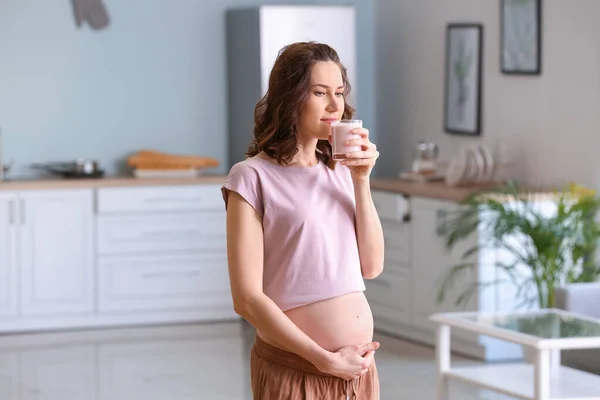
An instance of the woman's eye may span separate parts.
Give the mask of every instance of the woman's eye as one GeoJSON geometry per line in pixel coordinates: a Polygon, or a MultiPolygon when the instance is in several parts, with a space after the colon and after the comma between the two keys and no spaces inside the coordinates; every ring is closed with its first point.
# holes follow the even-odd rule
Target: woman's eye
{"type": "Polygon", "coordinates": [[[335,96],[342,97],[343,97],[344,93],[343,92],[339,92],[335,94],[337,95],[335,96]]]}
{"type": "Polygon", "coordinates": [[[323,96],[326,94],[323,92],[315,92],[315,95],[319,96],[323,96]]]}

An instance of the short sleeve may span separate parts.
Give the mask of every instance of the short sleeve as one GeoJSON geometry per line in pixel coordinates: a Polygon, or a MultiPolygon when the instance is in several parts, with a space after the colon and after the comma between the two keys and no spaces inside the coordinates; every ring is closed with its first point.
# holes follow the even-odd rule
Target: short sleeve
{"type": "Polygon", "coordinates": [[[225,206],[227,210],[229,191],[234,191],[244,198],[256,211],[262,218],[264,211],[262,189],[260,182],[260,177],[257,170],[246,163],[242,161],[234,165],[231,169],[225,183],[221,189],[225,206]]]}

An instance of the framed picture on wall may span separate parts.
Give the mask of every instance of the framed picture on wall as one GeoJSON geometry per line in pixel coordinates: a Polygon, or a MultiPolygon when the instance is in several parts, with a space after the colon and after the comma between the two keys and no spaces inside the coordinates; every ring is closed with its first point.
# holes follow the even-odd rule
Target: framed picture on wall
{"type": "Polygon", "coordinates": [[[537,75],[541,74],[541,27],[542,21],[541,14],[542,0],[501,0],[501,71],[506,74],[537,75]]]}
{"type": "Polygon", "coordinates": [[[446,34],[445,87],[444,112],[444,130],[449,133],[469,135],[481,135],[481,100],[483,36],[483,26],[478,24],[452,23],[447,25],[446,34]]]}

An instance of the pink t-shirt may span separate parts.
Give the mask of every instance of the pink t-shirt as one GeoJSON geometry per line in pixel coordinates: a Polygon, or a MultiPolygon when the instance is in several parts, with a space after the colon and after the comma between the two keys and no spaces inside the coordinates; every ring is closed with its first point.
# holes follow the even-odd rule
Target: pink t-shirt
{"type": "Polygon", "coordinates": [[[234,164],[222,189],[226,208],[229,189],[238,193],[262,216],[264,243],[263,292],[284,311],[300,306],[354,292],[365,291],[365,286],[361,271],[355,226],[355,206],[353,186],[348,168],[338,163],[333,171],[322,162],[312,167],[293,167],[276,164],[257,156],[234,164]]]}

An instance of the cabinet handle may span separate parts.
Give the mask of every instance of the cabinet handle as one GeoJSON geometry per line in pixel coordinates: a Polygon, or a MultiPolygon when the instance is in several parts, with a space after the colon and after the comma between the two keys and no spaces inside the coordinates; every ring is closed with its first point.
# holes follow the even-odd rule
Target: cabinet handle
{"type": "Polygon", "coordinates": [[[21,219],[20,222],[23,226],[26,222],[26,212],[25,201],[22,199],[20,199],[20,215],[21,219]]]}
{"type": "Polygon", "coordinates": [[[200,197],[188,198],[182,197],[176,198],[178,197],[151,197],[143,199],[144,202],[149,203],[169,203],[178,202],[185,203],[183,202],[197,203],[201,201],[203,199],[200,197]]]}
{"type": "Polygon", "coordinates": [[[436,229],[438,235],[445,235],[447,231],[446,227],[448,214],[447,210],[443,209],[438,209],[436,215],[436,222],[435,231],[436,229]]]}
{"type": "Polygon", "coordinates": [[[14,225],[15,221],[15,204],[14,200],[10,200],[9,202],[8,217],[9,221],[9,225],[14,225]]]}
{"type": "Polygon", "coordinates": [[[151,272],[143,273],[142,276],[144,279],[151,278],[174,277],[192,277],[197,276],[201,273],[198,271],[184,271],[176,272],[168,271],[166,272],[151,272]]]}

